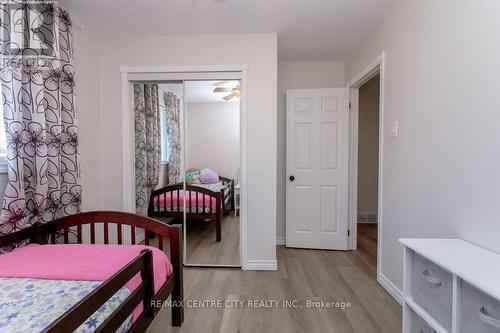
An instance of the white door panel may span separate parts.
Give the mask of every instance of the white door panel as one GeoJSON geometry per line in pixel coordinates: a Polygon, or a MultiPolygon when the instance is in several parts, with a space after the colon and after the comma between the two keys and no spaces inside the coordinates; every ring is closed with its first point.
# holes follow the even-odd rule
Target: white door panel
{"type": "Polygon", "coordinates": [[[347,88],[327,89],[287,90],[287,206],[286,245],[292,247],[346,250],[348,237],[348,157],[349,135],[349,112],[348,108],[349,92],[347,88]],[[293,182],[289,177],[294,176],[293,182]]]}

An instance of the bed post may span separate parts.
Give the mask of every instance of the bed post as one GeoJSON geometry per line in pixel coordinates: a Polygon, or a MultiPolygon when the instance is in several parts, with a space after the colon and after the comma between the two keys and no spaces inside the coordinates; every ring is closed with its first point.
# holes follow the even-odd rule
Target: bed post
{"type": "Polygon", "coordinates": [[[222,213],[226,211],[227,210],[225,196],[225,191],[223,187],[220,191],[221,198],[222,202],[222,210],[221,208],[222,213]]]}
{"type": "Polygon", "coordinates": [[[219,242],[221,241],[221,222],[222,213],[222,209],[221,205],[222,205],[221,199],[224,203],[223,195],[224,197],[224,190],[222,189],[219,194],[216,198],[216,222],[215,220],[216,226],[216,241],[219,242]]]}
{"type": "Polygon", "coordinates": [[[174,271],[174,288],[171,294],[171,298],[172,306],[171,304],[172,314],[172,326],[180,327],[182,324],[184,319],[183,292],[183,268],[182,249],[181,245],[182,239],[182,231],[181,227],[177,227],[175,231],[177,235],[171,238],[170,239],[170,251],[171,261],[174,271]]]}
{"type": "Polygon", "coordinates": [[[155,317],[155,312],[153,306],[152,306],[155,293],[153,280],[154,278],[153,262],[152,251],[150,250],[142,250],[140,253],[146,255],[146,258],[144,266],[141,270],[141,277],[142,281],[147,281],[144,298],[143,301],[144,313],[146,317],[153,318],[155,317]]]}
{"type": "Polygon", "coordinates": [[[147,216],[150,217],[154,217],[154,197],[153,193],[154,191],[155,190],[151,191],[149,198],[148,209],[147,216]]]}
{"type": "Polygon", "coordinates": [[[234,189],[234,179],[231,179],[230,184],[230,197],[231,207],[231,211],[234,211],[235,209],[234,189]]]}
{"type": "Polygon", "coordinates": [[[46,230],[43,229],[43,225],[36,225],[33,230],[33,234],[30,238],[29,243],[46,244],[47,244],[48,240],[49,234],[46,230]]]}

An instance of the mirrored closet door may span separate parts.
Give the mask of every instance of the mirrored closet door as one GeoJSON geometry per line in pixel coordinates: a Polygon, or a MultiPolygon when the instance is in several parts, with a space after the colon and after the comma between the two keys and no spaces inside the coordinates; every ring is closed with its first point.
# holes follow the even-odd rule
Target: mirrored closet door
{"type": "MultiPolygon", "coordinates": [[[[240,80],[199,80],[159,81],[139,81],[133,83],[134,96],[136,212],[172,225],[182,225],[184,238],[184,265],[235,267],[240,266],[240,116],[240,80]]],[[[149,235],[148,241],[151,245],[161,241],[168,250],[167,240],[160,240],[154,235],[149,235]]]]}
{"type": "Polygon", "coordinates": [[[240,157],[240,82],[236,80],[223,81],[211,80],[199,81],[185,81],[185,101],[184,105],[185,155],[186,212],[184,221],[186,242],[186,263],[191,265],[240,266],[240,223],[239,219],[240,157]]]}

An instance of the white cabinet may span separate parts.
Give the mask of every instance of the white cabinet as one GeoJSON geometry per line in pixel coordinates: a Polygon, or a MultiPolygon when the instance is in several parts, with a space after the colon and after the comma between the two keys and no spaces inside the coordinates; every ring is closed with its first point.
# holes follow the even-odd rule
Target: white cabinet
{"type": "Polygon", "coordinates": [[[477,289],[464,282],[462,282],[459,288],[461,296],[461,301],[459,307],[459,327],[462,332],[487,333],[495,333],[500,332],[500,302],[477,289]]]}
{"type": "Polygon", "coordinates": [[[452,304],[453,282],[453,276],[441,267],[417,254],[414,254],[413,263],[413,270],[411,288],[410,294],[415,303],[419,304],[422,308],[440,323],[447,331],[451,332],[452,324],[452,304]]]}
{"type": "Polygon", "coordinates": [[[405,247],[404,272],[403,333],[421,332],[462,333],[500,333],[500,255],[458,239],[399,239],[405,247]]]}
{"type": "Polygon", "coordinates": [[[416,314],[413,310],[409,309],[409,332],[414,333],[434,333],[435,331],[422,319],[416,314]]]}

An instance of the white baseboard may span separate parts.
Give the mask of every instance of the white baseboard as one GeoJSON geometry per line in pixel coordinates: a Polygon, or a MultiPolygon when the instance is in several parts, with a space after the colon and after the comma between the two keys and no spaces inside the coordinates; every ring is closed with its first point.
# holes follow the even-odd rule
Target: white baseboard
{"type": "Polygon", "coordinates": [[[279,235],[276,239],[276,245],[279,246],[284,245],[286,244],[285,237],[279,237],[279,235]]]}
{"type": "Polygon", "coordinates": [[[395,284],[382,274],[380,273],[378,276],[377,280],[382,287],[402,306],[403,304],[403,294],[395,285],[395,284]]]}
{"type": "Polygon", "coordinates": [[[245,267],[246,270],[251,270],[260,271],[258,270],[265,271],[276,271],[277,269],[277,260],[247,260],[245,267]]]}

